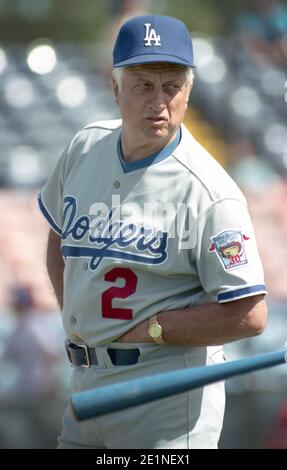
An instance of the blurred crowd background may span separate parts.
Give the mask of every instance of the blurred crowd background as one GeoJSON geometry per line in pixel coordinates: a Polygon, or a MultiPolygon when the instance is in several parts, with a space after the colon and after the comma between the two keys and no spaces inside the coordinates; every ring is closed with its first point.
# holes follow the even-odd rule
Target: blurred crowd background
{"type": "MultiPolygon", "coordinates": [[[[231,360],[283,348],[287,339],[287,25],[287,1],[272,0],[176,0],[104,0],[0,0],[0,314],[0,448],[54,448],[68,394],[71,369],[65,356],[63,332],[60,315],[45,269],[45,250],[48,228],[37,207],[37,195],[64,148],[78,130],[93,121],[120,117],[111,93],[112,49],[115,35],[123,21],[130,16],[148,13],[171,15],[183,20],[189,28],[193,39],[197,66],[195,83],[185,122],[193,134],[233,176],[247,197],[264,266],[268,292],[269,324],[264,334],[257,338],[239,341],[225,347],[227,359],[231,360]]],[[[221,442],[221,448],[287,448],[287,368],[280,366],[227,381],[227,410],[221,442]]]]}

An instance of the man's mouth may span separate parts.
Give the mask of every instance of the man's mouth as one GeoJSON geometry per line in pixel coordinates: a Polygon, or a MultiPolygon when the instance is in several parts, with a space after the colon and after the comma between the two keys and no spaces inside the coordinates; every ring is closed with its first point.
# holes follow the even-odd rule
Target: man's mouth
{"type": "Polygon", "coordinates": [[[167,120],[165,117],[159,116],[150,116],[152,117],[148,117],[147,120],[157,123],[164,122],[168,121],[167,120]]]}

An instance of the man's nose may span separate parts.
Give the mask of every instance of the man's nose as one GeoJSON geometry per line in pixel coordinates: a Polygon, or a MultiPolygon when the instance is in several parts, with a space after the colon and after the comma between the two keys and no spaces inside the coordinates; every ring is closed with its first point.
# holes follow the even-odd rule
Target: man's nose
{"type": "Polygon", "coordinates": [[[155,87],[153,91],[150,96],[150,106],[154,109],[161,109],[165,107],[165,95],[163,90],[159,87],[155,87]]]}

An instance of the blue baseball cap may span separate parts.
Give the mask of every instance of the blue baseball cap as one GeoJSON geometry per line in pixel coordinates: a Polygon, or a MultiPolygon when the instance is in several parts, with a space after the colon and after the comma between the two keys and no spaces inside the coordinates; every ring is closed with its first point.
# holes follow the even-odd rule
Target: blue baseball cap
{"type": "Polygon", "coordinates": [[[173,17],[157,15],[147,15],[134,17],[123,24],[116,39],[113,54],[113,64],[114,68],[132,65],[159,62],[163,62],[172,63],[194,68],[194,61],[192,41],[188,30],[185,24],[181,21],[173,17]]]}

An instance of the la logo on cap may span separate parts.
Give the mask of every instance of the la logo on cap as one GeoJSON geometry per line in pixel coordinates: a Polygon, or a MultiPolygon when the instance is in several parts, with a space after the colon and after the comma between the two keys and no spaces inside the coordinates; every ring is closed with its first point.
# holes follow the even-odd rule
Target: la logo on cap
{"type": "Polygon", "coordinates": [[[146,35],[144,39],[145,45],[146,46],[152,46],[152,41],[153,41],[155,46],[161,46],[160,37],[160,35],[157,35],[155,29],[150,29],[151,25],[150,23],[146,23],[145,25],[146,31],[146,35]]]}

